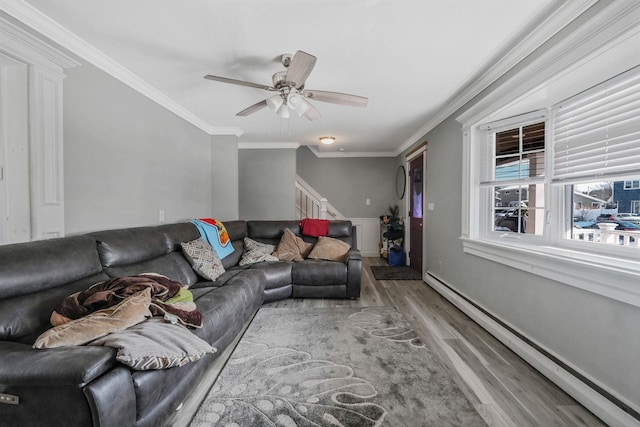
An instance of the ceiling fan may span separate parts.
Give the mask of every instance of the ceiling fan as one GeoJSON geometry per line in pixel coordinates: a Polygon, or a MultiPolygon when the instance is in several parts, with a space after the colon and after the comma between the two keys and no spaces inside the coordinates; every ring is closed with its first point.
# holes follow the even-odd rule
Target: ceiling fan
{"type": "Polygon", "coordinates": [[[305,82],[315,65],[317,58],[303,51],[298,51],[292,56],[288,54],[282,55],[281,60],[286,70],[276,72],[272,78],[272,86],[223,77],[210,75],[203,76],[205,79],[261,89],[278,93],[247,108],[235,115],[240,116],[247,116],[267,107],[274,111],[282,118],[289,118],[292,112],[296,113],[300,116],[304,115],[308,120],[315,120],[320,117],[320,113],[307,99],[337,104],[360,107],[366,107],[368,102],[366,97],[336,92],[317,90],[305,90],[305,82]]]}

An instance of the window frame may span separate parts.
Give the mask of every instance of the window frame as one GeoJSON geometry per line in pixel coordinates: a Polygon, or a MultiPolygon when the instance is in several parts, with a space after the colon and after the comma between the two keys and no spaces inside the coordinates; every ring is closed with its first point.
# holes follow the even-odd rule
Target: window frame
{"type": "Polygon", "coordinates": [[[478,217],[480,219],[478,232],[476,236],[486,240],[499,241],[506,239],[539,244],[548,243],[550,238],[547,225],[545,219],[542,233],[538,235],[494,230],[494,209],[495,203],[493,196],[495,187],[516,185],[523,186],[534,184],[542,184],[544,188],[544,208],[540,209],[546,219],[549,199],[548,189],[549,185],[547,173],[543,177],[523,178],[501,181],[493,179],[489,181],[482,179],[490,176],[495,177],[495,134],[513,129],[544,122],[545,128],[545,165],[548,165],[549,157],[548,141],[550,127],[547,109],[541,109],[524,114],[480,125],[477,130],[478,136],[484,140],[485,147],[481,149],[486,164],[481,167],[483,176],[478,176],[480,183],[479,195],[480,203],[477,207],[478,217]]]}
{"type": "MultiPolygon", "coordinates": [[[[638,64],[636,60],[626,54],[626,42],[630,29],[637,30],[640,26],[631,16],[628,3],[613,3],[591,20],[589,26],[582,26],[546,48],[540,56],[524,62],[519,69],[495,82],[493,86],[463,109],[456,119],[462,126],[462,138],[461,239],[465,253],[482,257],[570,286],[585,290],[629,304],[640,307],[640,265],[639,261],[592,254],[580,244],[577,248],[558,246],[558,236],[565,228],[565,210],[548,211],[548,232],[551,237],[549,244],[528,245],[521,242],[482,240],[478,230],[481,220],[477,214],[480,199],[477,189],[479,170],[478,160],[482,150],[478,143],[483,134],[477,126],[484,121],[494,119],[504,110],[512,114],[527,110],[516,110],[521,104],[535,107],[549,106],[529,97],[541,88],[552,87],[561,90],[542,99],[549,99],[551,104],[578,92],[582,87],[572,87],[573,81],[566,87],[558,87],[557,82],[570,80],[565,76],[573,70],[587,69],[602,81],[610,76],[612,71],[618,70],[622,71],[638,64]],[[615,58],[614,62],[608,61],[606,67],[592,67],[605,55],[615,58]]],[[[551,185],[547,194],[550,202],[546,206],[564,206],[563,186],[551,185]]],[[[640,7],[634,3],[634,9],[640,7]]]]}
{"type": "MultiPolygon", "coordinates": [[[[597,244],[566,238],[571,233],[573,212],[572,185],[552,183],[550,173],[545,173],[545,228],[542,236],[513,233],[488,232],[489,216],[493,211],[490,194],[480,185],[482,175],[490,165],[480,163],[496,161],[486,153],[493,148],[493,144],[487,144],[488,139],[486,125],[476,125],[463,128],[463,214],[461,239],[465,253],[486,259],[617,300],[640,307],[640,287],[634,284],[640,283],[640,249],[631,250],[614,246],[601,246],[597,244]]],[[[508,119],[507,124],[531,122],[531,117],[545,117],[545,163],[548,171],[551,166],[553,120],[549,117],[551,109],[544,109],[508,119]]]]}

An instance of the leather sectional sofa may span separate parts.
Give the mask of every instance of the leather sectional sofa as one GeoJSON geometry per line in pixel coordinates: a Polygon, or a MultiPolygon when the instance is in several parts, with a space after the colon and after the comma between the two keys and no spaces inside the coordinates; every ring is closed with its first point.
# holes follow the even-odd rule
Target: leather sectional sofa
{"type": "MultiPolygon", "coordinates": [[[[244,237],[277,245],[286,227],[300,236],[298,221],[232,221],[224,223],[236,251],[222,260],[226,271],[215,282],[203,281],[194,271],[182,252],[180,243],[201,237],[192,223],[110,230],[63,238],[0,246],[0,424],[10,426],[162,426],[203,378],[206,371],[245,328],[263,303],[293,297],[358,298],[360,294],[361,258],[357,249],[354,229],[349,221],[331,221],[328,236],[344,241],[352,247],[344,262],[317,260],[265,262],[244,266],[237,265],[244,250],[244,237]],[[31,348],[35,339],[50,327],[49,318],[56,305],[67,296],[109,278],[135,275],[149,272],[159,273],[188,286],[203,317],[203,327],[192,332],[216,348],[217,352],[183,366],[160,370],[135,371],[115,360],[116,349],[100,346],[69,346],[39,350],[31,348]]],[[[302,236],[307,242],[315,242],[316,238],[302,236]]]]}

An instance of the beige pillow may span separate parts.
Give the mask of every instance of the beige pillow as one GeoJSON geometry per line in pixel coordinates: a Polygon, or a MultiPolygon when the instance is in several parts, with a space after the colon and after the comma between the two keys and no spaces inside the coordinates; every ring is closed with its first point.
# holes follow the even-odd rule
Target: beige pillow
{"type": "Polygon", "coordinates": [[[275,252],[272,254],[280,260],[291,261],[303,261],[307,256],[313,247],[313,244],[305,242],[301,237],[297,236],[289,229],[285,229],[285,230],[275,252]]]}
{"type": "Polygon", "coordinates": [[[149,307],[151,300],[151,289],[147,288],[125,299],[117,305],[101,310],[52,328],[46,331],[38,337],[33,346],[35,348],[51,348],[63,346],[82,345],[113,332],[125,329],[139,323],[152,316],[149,307]]]}
{"type": "Polygon", "coordinates": [[[317,242],[308,256],[308,258],[344,262],[346,255],[350,249],[350,245],[345,242],[334,238],[324,236],[320,236],[317,242]]]}

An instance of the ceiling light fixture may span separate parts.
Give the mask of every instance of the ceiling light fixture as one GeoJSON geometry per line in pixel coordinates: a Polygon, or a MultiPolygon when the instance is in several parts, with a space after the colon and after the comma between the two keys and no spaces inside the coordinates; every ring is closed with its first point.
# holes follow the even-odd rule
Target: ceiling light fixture
{"type": "Polygon", "coordinates": [[[332,136],[322,136],[324,137],[320,137],[319,139],[322,144],[328,145],[334,143],[336,138],[332,136]]]}

